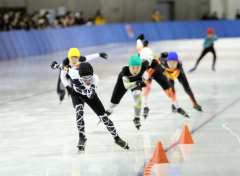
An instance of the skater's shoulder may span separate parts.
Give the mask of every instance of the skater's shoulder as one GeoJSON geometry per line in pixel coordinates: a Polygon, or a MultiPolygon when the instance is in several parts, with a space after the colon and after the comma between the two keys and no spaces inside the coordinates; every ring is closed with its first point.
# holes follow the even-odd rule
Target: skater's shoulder
{"type": "Polygon", "coordinates": [[[123,75],[127,75],[130,74],[129,67],[130,66],[124,66],[122,69],[122,73],[123,75]]]}
{"type": "Polygon", "coordinates": [[[69,65],[69,59],[67,58],[65,58],[62,63],[63,63],[64,66],[69,65]]]}

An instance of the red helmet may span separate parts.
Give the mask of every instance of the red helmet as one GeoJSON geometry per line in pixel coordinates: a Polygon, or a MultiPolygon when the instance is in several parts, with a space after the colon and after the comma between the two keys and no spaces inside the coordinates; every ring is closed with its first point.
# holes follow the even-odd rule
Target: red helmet
{"type": "Polygon", "coordinates": [[[212,28],[208,28],[207,30],[207,34],[214,34],[214,29],[212,28]]]}

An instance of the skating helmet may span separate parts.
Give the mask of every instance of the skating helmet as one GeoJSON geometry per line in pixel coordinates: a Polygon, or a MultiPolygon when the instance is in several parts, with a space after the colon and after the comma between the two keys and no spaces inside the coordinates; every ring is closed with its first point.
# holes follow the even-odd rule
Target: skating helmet
{"type": "Polygon", "coordinates": [[[68,58],[72,57],[76,57],[80,58],[80,53],[78,49],[76,48],[70,48],[68,52],[68,58]]]}
{"type": "Polygon", "coordinates": [[[176,62],[180,61],[178,60],[178,56],[176,52],[169,52],[168,54],[168,58],[167,56],[166,61],[172,61],[170,60],[174,61],[178,61],[176,62]]]}
{"type": "Polygon", "coordinates": [[[153,54],[154,52],[149,48],[143,48],[140,53],[140,58],[144,60],[147,60],[149,55],[153,54]]]}
{"type": "Polygon", "coordinates": [[[207,34],[214,34],[214,29],[212,28],[208,28],[207,30],[207,34]]]}
{"type": "Polygon", "coordinates": [[[86,62],[82,62],[84,63],[81,63],[78,69],[80,77],[88,75],[93,75],[93,68],[90,63],[86,62]]]}

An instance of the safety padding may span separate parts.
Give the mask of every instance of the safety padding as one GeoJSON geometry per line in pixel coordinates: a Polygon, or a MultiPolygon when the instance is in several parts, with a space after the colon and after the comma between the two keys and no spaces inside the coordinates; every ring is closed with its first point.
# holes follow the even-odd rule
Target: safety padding
{"type": "Polygon", "coordinates": [[[54,52],[67,50],[70,48],[75,47],[79,48],[112,43],[135,42],[138,35],[143,33],[145,35],[145,39],[150,41],[163,40],[186,39],[201,38],[205,38],[207,28],[211,27],[214,28],[215,32],[218,37],[240,37],[240,20],[212,20],[210,21],[192,21],[162,22],[156,23],[152,22],[142,23],[132,23],[112,24],[97,26],[80,26],[63,28],[23,31],[25,30],[17,31],[0,32],[0,60],[5,60],[15,58],[19,58],[44,54],[54,52]]]}

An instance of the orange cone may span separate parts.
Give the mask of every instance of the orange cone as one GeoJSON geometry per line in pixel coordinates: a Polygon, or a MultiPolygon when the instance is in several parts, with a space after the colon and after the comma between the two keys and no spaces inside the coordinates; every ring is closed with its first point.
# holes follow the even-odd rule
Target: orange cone
{"type": "Polygon", "coordinates": [[[158,142],[153,156],[151,163],[155,163],[153,164],[160,163],[169,163],[169,162],[166,155],[162,145],[161,142],[158,142]]]}
{"type": "Polygon", "coordinates": [[[188,128],[187,125],[185,125],[182,132],[180,139],[178,144],[194,144],[193,140],[190,133],[188,128]]]}

